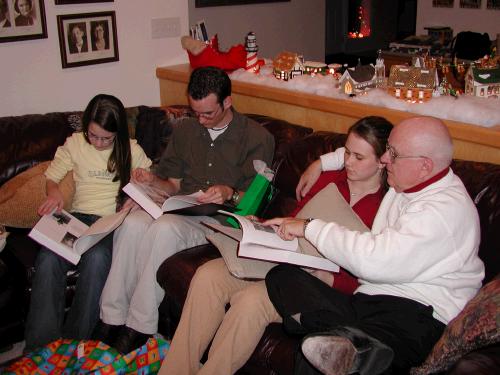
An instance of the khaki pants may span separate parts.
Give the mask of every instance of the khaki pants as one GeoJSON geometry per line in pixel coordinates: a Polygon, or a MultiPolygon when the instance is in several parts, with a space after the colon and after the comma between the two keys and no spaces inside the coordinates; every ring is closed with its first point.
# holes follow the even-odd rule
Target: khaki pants
{"type": "Polygon", "coordinates": [[[281,318],[269,299],[264,281],[251,282],[235,278],[229,272],[222,258],[208,262],[198,269],[192,280],[179,324],[176,331],[169,350],[160,370],[159,375],[171,375],[210,374],[217,375],[232,374],[242,367],[252,354],[268,324],[274,322],[281,322],[281,318]],[[207,362],[200,369],[200,359],[213,337],[213,342],[210,349],[207,362]],[[226,314],[225,309],[226,303],[230,303],[230,308],[226,314]]]}
{"type": "Polygon", "coordinates": [[[164,291],[156,280],[156,272],[164,260],[182,250],[207,243],[206,235],[214,232],[200,222],[218,223],[215,219],[207,216],[190,216],[166,214],[155,220],[143,210],[137,210],[128,215],[124,222],[115,232],[114,237],[112,262],[108,277],[102,293],[100,316],[103,322],[114,325],[120,325],[124,324],[142,333],[151,334],[157,333],[158,317],[158,308],[164,296],[164,291]]]}

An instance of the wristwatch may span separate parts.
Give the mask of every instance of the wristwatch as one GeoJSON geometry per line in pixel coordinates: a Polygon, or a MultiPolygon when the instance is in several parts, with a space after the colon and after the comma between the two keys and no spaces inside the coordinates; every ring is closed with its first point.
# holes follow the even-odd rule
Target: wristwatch
{"type": "Polygon", "coordinates": [[[312,217],[305,219],[303,229],[304,234],[305,236],[306,229],[309,223],[314,220],[314,218],[310,218],[312,217]]]}
{"type": "Polygon", "coordinates": [[[240,194],[237,188],[233,188],[233,193],[230,200],[231,203],[236,206],[239,202],[240,196],[240,194]]]}

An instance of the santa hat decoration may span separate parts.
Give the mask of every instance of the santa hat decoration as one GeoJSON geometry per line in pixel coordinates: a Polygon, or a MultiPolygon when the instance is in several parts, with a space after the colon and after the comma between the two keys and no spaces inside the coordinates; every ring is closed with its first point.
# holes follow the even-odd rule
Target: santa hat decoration
{"type": "Polygon", "coordinates": [[[193,69],[198,67],[211,66],[217,67],[226,71],[232,71],[241,68],[245,68],[246,64],[245,56],[246,52],[244,46],[240,44],[231,47],[226,53],[219,50],[218,38],[216,34],[209,40],[208,44],[188,36],[181,37],[181,44],[188,54],[190,64],[193,69]]]}
{"type": "Polygon", "coordinates": [[[261,61],[259,61],[257,57],[258,47],[256,43],[256,37],[253,32],[249,32],[245,39],[245,49],[247,53],[246,60],[246,71],[254,73],[258,73],[260,69],[261,61]]]}

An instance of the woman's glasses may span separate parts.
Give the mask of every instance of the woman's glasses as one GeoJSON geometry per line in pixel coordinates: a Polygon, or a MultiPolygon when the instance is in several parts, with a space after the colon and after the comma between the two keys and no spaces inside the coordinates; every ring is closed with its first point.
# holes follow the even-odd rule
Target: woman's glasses
{"type": "Polygon", "coordinates": [[[113,142],[115,138],[115,135],[110,136],[106,137],[100,137],[96,135],[89,131],[88,133],[87,131],[87,136],[89,139],[90,140],[94,142],[100,142],[103,144],[109,144],[113,142]]]}

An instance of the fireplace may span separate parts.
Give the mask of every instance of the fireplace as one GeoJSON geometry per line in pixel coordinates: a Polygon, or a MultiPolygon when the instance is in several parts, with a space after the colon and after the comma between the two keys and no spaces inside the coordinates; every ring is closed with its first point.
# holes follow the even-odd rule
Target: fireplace
{"type": "Polygon", "coordinates": [[[377,49],[386,49],[389,43],[415,33],[416,23],[416,10],[417,0],[326,0],[326,63],[335,61],[329,61],[329,55],[345,55],[357,57],[369,57],[374,61],[377,49]]]}

